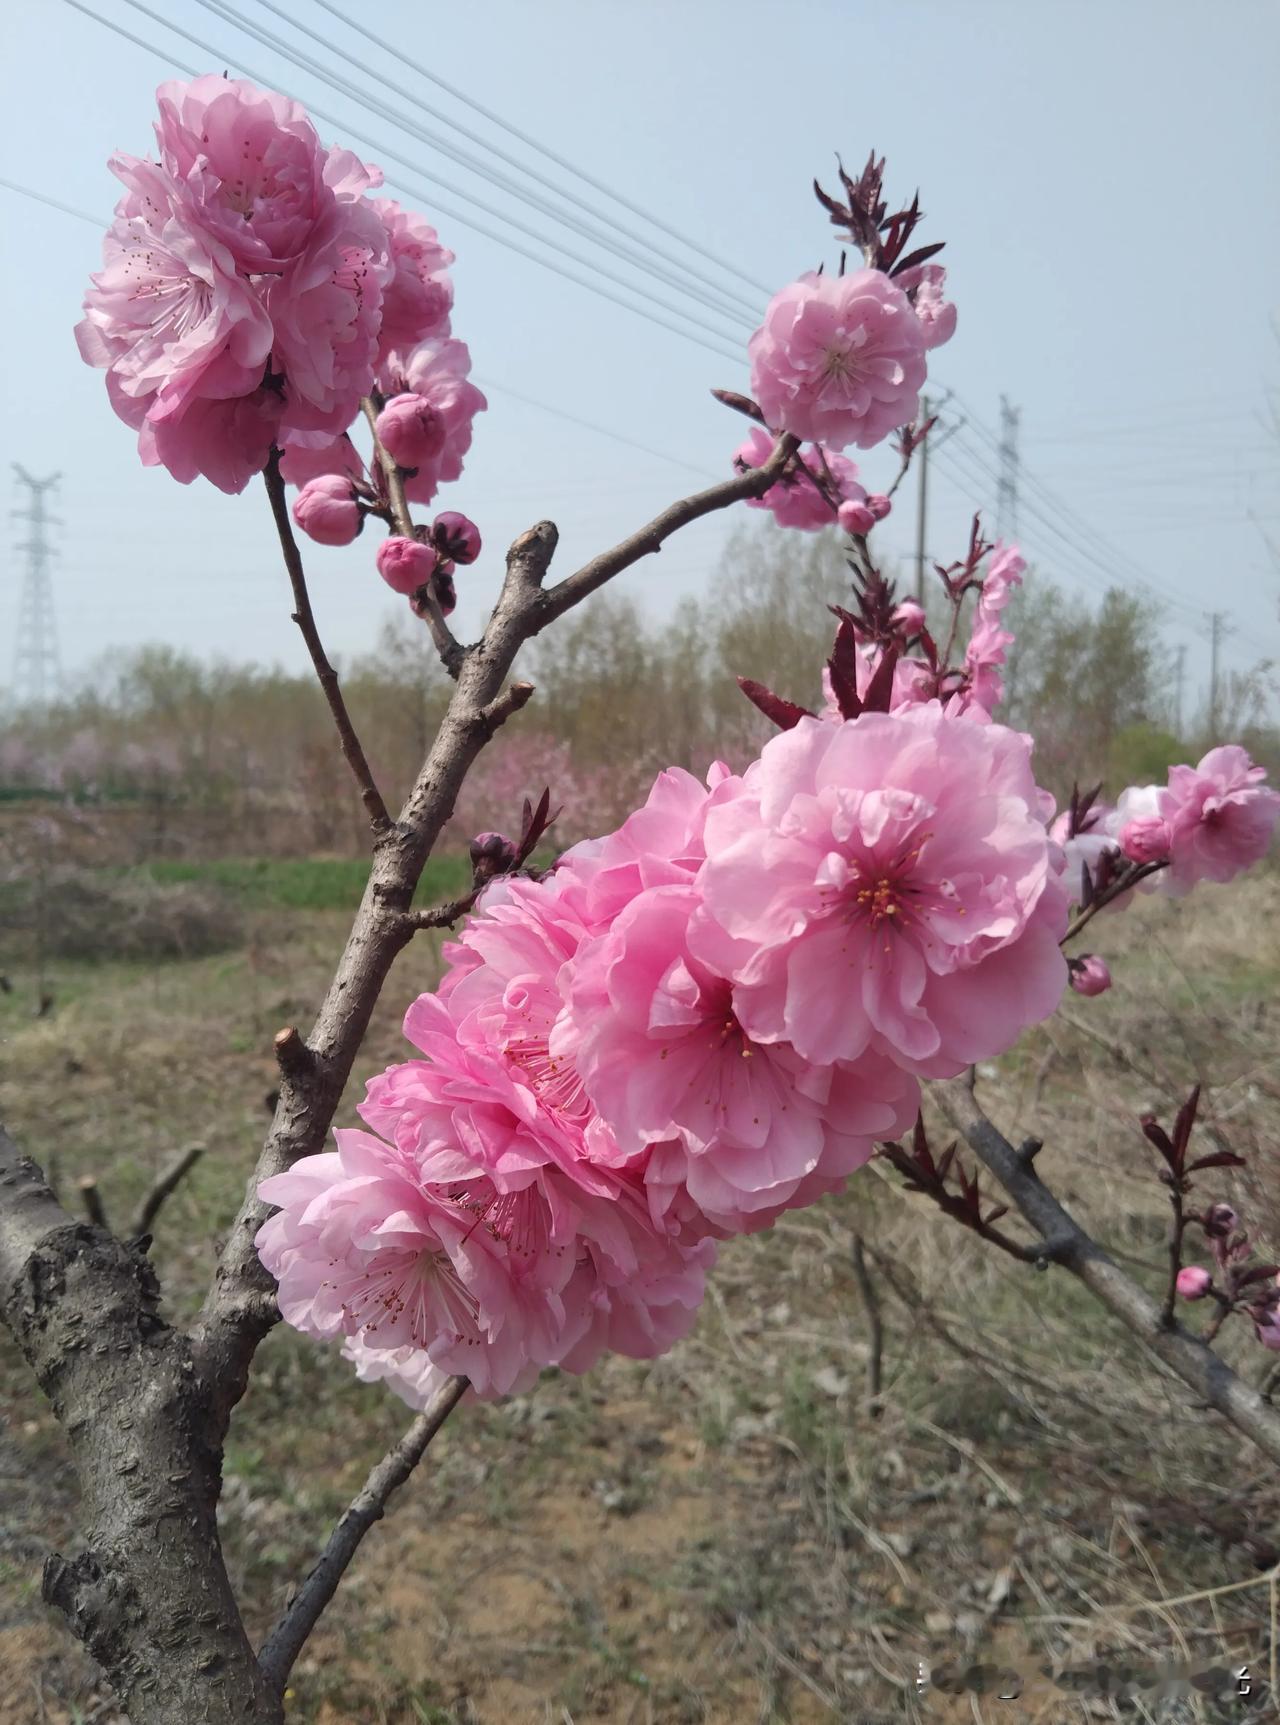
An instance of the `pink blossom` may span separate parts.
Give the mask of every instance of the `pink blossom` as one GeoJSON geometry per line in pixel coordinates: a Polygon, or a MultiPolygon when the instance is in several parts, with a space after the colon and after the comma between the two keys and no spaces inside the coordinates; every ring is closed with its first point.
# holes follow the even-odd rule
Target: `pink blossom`
{"type": "Polygon", "coordinates": [[[1171,836],[1168,824],[1158,817],[1149,816],[1128,821],[1118,833],[1118,845],[1125,858],[1141,864],[1150,864],[1167,860],[1170,852],[1171,836]]]}
{"type": "Polygon", "coordinates": [[[892,614],[892,622],[904,639],[909,641],[919,635],[925,626],[926,616],[923,606],[916,600],[910,598],[899,603],[892,614]]]}
{"type": "MultiPolygon", "coordinates": [[[[800,452],[778,481],[759,498],[747,499],[749,507],[770,509],[779,526],[814,532],[834,525],[837,511],[819,488],[814,476],[823,479],[838,500],[861,500],[866,494],[857,480],[857,465],[836,451],[810,445],[800,452]]],[[[734,453],[734,466],[740,471],[764,465],[773,448],[773,438],[757,426],[734,453]]]]}
{"type": "Polygon", "coordinates": [[[892,512],[892,502],[890,497],[884,494],[869,494],[866,500],[868,508],[877,522],[883,521],[892,512]]]}
{"type": "Polygon", "coordinates": [[[1112,976],[1104,959],[1094,954],[1086,954],[1069,961],[1069,978],[1071,988],[1084,997],[1095,997],[1109,990],[1112,985],[1112,976]]]}
{"type": "Polygon", "coordinates": [[[206,74],[187,84],[169,81],[157,90],[159,113],[155,131],[162,165],[178,189],[187,220],[229,251],[238,270],[246,275],[276,275],[302,254],[331,217],[336,195],[325,181],[328,156],[304,110],[290,99],[240,80],[206,74]]]}
{"type": "Polygon", "coordinates": [[[441,245],[436,231],[418,214],[404,210],[394,199],[373,199],[372,203],[386,226],[393,273],[385,289],[377,361],[380,368],[394,350],[407,351],[426,339],[447,335],[453,293],[447,270],[454,261],[454,254],[441,245]]]}
{"type": "Polygon", "coordinates": [[[232,399],[195,399],[176,417],[149,416],[139,427],[138,453],[145,466],[163,465],[176,480],[187,485],[200,475],[228,494],[239,494],[264,468],[276,439],[281,417],[281,400],[274,391],[264,388],[232,399]]]}
{"type": "Polygon", "coordinates": [[[1179,1270],[1176,1279],[1176,1291],[1181,1298],[1188,1300],[1197,1300],[1205,1297],[1211,1287],[1212,1279],[1208,1271],[1199,1266],[1186,1266],[1179,1270]]]}
{"type": "Polygon", "coordinates": [[[840,505],[837,514],[838,525],[845,532],[855,536],[864,536],[874,528],[876,518],[865,502],[854,500],[847,500],[840,505]]]}
{"type": "Polygon", "coordinates": [[[918,393],[926,377],[924,329],[904,292],[880,271],[865,269],[837,278],[810,272],[775,295],[748,346],[753,393],[770,427],[840,449],[850,445],[869,448],[918,416],[918,393]]]}
{"type": "Polygon", "coordinates": [[[1001,626],[1000,618],[1012,595],[1012,588],[1021,583],[1026,564],[1017,548],[997,545],[979,595],[969,642],[966,649],[965,664],[969,680],[968,694],[972,702],[988,713],[993,712],[1003,698],[1003,681],[998,671],[1005,661],[1005,650],[1014,640],[1014,636],[1001,626]]]}
{"type": "Polygon", "coordinates": [[[571,1008],[552,1031],[551,1052],[575,1063],[587,1094],[609,1123],[620,1158],[642,1158],[651,1143],[663,1147],[645,1166],[645,1182],[661,1190],[659,1213],[669,1210],[677,1190],[721,1232],[740,1232],[763,1225],[791,1204],[814,1173],[833,1185],[872,1155],[875,1141],[908,1129],[919,1111],[916,1082],[885,1061],[867,1057],[857,1066],[813,1067],[784,1042],[757,1043],[745,1032],[734,1012],[732,984],[696,960],[686,938],[700,899],[693,884],[651,888],[633,900],[602,936],[585,944],[566,973],[571,1008]]]}
{"type": "Polygon", "coordinates": [[[475,562],[480,553],[482,543],[479,529],[467,516],[455,511],[446,511],[437,515],[432,523],[431,537],[441,554],[458,564],[469,565],[475,562]]]}
{"type": "Polygon", "coordinates": [[[281,476],[286,483],[301,487],[310,480],[325,475],[342,475],[352,480],[362,480],[365,476],[364,462],[347,434],[315,447],[298,441],[289,442],[283,450],[280,465],[281,476]]]}
{"type": "Polygon", "coordinates": [[[950,717],[933,702],[839,724],[807,718],[766,744],[760,760],[722,801],[712,797],[706,816],[706,861],[699,878],[704,905],[689,935],[696,957],[733,981],[736,1018],[755,1041],[788,1041],[812,1062],[858,1061],[869,1049],[924,1077],[948,1076],[1010,1047],[1025,1028],[1053,1012],[1067,983],[1066,964],[1057,944],[1066,926],[1067,897],[1055,867],[1025,738],[1003,727],[950,717]]]}
{"type": "Polygon", "coordinates": [[[910,298],[923,330],[925,346],[930,350],[950,340],[956,328],[957,314],[955,305],[944,298],[946,267],[933,263],[924,263],[901,272],[894,278],[897,284],[910,298]]]}
{"type": "Polygon", "coordinates": [[[379,383],[385,395],[417,394],[435,412],[444,428],[440,453],[419,466],[416,474],[406,481],[406,492],[411,501],[430,503],[441,483],[452,483],[461,476],[464,456],[470,448],[474,415],[488,406],[484,394],[468,380],[471,361],[467,345],[451,338],[432,338],[406,352],[394,351],[380,364],[379,383]]]}
{"type": "Polygon", "coordinates": [[[434,549],[416,540],[401,535],[390,535],[377,547],[376,564],[379,574],[393,590],[409,596],[429,580],[437,565],[438,557],[434,549]]]}
{"type": "Polygon", "coordinates": [[[338,473],[323,473],[304,484],[292,504],[292,513],[297,526],[319,543],[338,547],[351,543],[361,531],[363,518],[351,480],[338,473]]]}
{"type": "Polygon", "coordinates": [[[393,396],[378,415],[374,426],[378,439],[399,465],[408,469],[416,469],[438,458],[444,447],[446,431],[442,415],[423,397],[409,393],[393,396]]]}
{"type": "Polygon", "coordinates": [[[1171,864],[1168,873],[1168,890],[1178,897],[1202,879],[1224,883],[1265,856],[1280,812],[1280,796],[1264,784],[1266,774],[1240,746],[1230,745],[1211,749],[1196,766],[1171,766],[1166,790],[1159,797],[1159,811],[1169,828],[1171,864]]]}

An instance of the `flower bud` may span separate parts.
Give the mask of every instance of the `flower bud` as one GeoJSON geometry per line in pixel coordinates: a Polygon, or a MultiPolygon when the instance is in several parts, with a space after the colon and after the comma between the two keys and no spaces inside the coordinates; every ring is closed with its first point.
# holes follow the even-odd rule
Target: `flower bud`
{"type": "Polygon", "coordinates": [[[363,518],[351,480],[341,474],[325,474],[309,480],[300,490],[292,505],[293,518],[300,529],[318,543],[334,546],[349,545],[361,531],[363,518]]]}
{"type": "Polygon", "coordinates": [[[1142,864],[1166,861],[1170,854],[1171,836],[1168,825],[1164,820],[1153,816],[1133,819],[1121,829],[1118,842],[1122,853],[1131,861],[1142,864]]]}
{"type": "Polygon", "coordinates": [[[517,857],[517,846],[504,835],[492,832],[484,832],[476,836],[470,843],[470,858],[474,873],[489,878],[506,871],[512,867],[517,857]]]}
{"type": "Polygon", "coordinates": [[[1108,990],[1112,983],[1111,973],[1105,961],[1097,955],[1089,954],[1070,961],[1070,985],[1076,992],[1088,997],[1100,995],[1108,990]]]}
{"type": "Polygon", "coordinates": [[[457,606],[457,593],[453,575],[453,564],[446,561],[441,561],[432,576],[430,586],[443,616],[448,617],[457,606]]]}
{"type": "Polygon", "coordinates": [[[876,522],[882,521],[890,514],[892,506],[890,498],[883,494],[869,494],[865,500],[866,507],[870,511],[876,522]]]}
{"type": "Polygon", "coordinates": [[[431,539],[442,555],[456,563],[466,565],[473,563],[481,551],[481,537],[478,529],[472,521],[461,513],[450,511],[437,515],[431,529],[431,539]]]}
{"type": "Polygon", "coordinates": [[[875,525],[876,517],[868,505],[856,500],[847,500],[839,505],[837,512],[837,518],[840,528],[852,535],[864,536],[875,525]]]}
{"type": "Polygon", "coordinates": [[[925,611],[916,599],[907,599],[898,605],[892,614],[891,621],[904,638],[908,640],[918,635],[925,625],[925,611]]]}
{"type": "Polygon", "coordinates": [[[1273,1351],[1280,1351],[1280,1311],[1273,1309],[1254,1317],[1256,1339],[1265,1347],[1273,1351]]]}
{"type": "Polygon", "coordinates": [[[1197,1300],[1206,1296],[1211,1285],[1211,1277],[1208,1271],[1199,1266],[1185,1266],[1178,1273],[1176,1280],[1176,1292],[1182,1298],[1188,1300],[1197,1300]]]}
{"type": "Polygon", "coordinates": [[[433,548],[405,536],[391,535],[381,543],[376,554],[376,565],[381,576],[393,590],[409,596],[430,579],[439,560],[433,548]]]}
{"type": "Polygon", "coordinates": [[[442,417],[425,397],[412,393],[403,393],[390,399],[376,418],[375,433],[382,445],[401,467],[416,469],[440,455],[444,447],[446,428],[442,417]]]}
{"type": "Polygon", "coordinates": [[[1220,1239],[1225,1238],[1232,1234],[1239,1225],[1239,1215],[1228,1203],[1215,1203],[1206,1210],[1201,1218],[1202,1229],[1209,1238],[1220,1239]]]}

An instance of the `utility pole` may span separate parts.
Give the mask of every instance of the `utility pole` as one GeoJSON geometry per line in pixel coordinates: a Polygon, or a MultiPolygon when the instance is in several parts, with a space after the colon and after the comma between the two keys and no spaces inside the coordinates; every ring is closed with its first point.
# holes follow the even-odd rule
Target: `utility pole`
{"type": "Polygon", "coordinates": [[[16,462],[13,469],[28,494],[28,507],[14,511],[15,517],[30,523],[30,535],[16,547],[27,554],[16,633],[13,672],[13,698],[19,703],[42,709],[60,692],[62,676],[49,572],[52,554],[47,529],[56,522],[46,512],[46,495],[57,485],[60,475],[56,473],[42,479],[35,478],[16,462]]]}
{"type": "Polygon", "coordinates": [[[998,538],[1007,542],[1018,537],[1018,480],[1020,461],[1018,449],[1018,434],[1021,410],[1011,406],[1007,398],[1003,394],[1000,399],[1000,412],[999,475],[997,487],[996,529],[998,538]]]}
{"type": "Polygon", "coordinates": [[[1219,696],[1220,692],[1219,669],[1219,658],[1221,642],[1226,632],[1225,613],[1215,611],[1210,614],[1211,634],[1211,652],[1209,706],[1209,743],[1215,743],[1219,733],[1219,696]]]}
{"type": "Polygon", "coordinates": [[[1180,644],[1177,649],[1175,663],[1175,694],[1174,727],[1175,735],[1180,739],[1183,733],[1183,718],[1184,714],[1183,697],[1186,649],[1185,644],[1180,644]]]}
{"type": "MultiPolygon", "coordinates": [[[[916,554],[916,575],[915,598],[923,607],[925,600],[925,582],[928,450],[931,432],[918,447],[915,458],[918,462],[916,554]]],[[[927,395],[920,398],[920,410],[919,425],[927,425],[930,415],[930,404],[927,395]]]]}

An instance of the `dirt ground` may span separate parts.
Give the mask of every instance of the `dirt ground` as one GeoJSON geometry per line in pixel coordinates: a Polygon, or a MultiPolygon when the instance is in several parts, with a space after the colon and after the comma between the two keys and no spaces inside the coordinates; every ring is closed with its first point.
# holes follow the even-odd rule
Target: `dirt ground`
{"type": "MultiPolygon", "coordinates": [[[[289,1718],[325,1725],[821,1722],[1016,1725],[1107,1719],[1249,1725],[1272,1719],[1280,1500],[1274,1471],[1160,1371],[1059,1271],[1038,1274],[974,1242],[876,1163],[845,1194],[725,1250],[696,1331],[655,1365],[613,1359],[584,1381],[549,1373],[535,1391],[494,1407],[464,1404],[365,1545],[294,1675],[289,1718]],[[884,1394],[867,1405],[868,1323],[851,1266],[855,1233],[865,1241],[884,1328],[884,1394]],[[1205,1691],[1152,1687],[1167,1667],[1222,1673],[1205,1691]],[[1129,1700],[1100,1693],[1099,1661],[1147,1685],[1129,1700]],[[968,1692],[948,1695],[918,1679],[947,1674],[968,1672],[968,1692]],[[1000,1700],[1007,1666],[1023,1670],[1021,1698],[1000,1700]]],[[[35,1021],[20,989],[0,999],[6,1120],[74,1200],[77,1178],[95,1174],[110,1214],[124,1216],[174,1147],[198,1140],[207,1154],[162,1214],[153,1253],[177,1317],[197,1303],[265,1124],[272,1031],[308,1015],[342,934],[337,915],[272,913],[253,922],[242,950],[157,968],[62,966],[53,1014],[35,1021]]],[[[1117,987],[1100,1001],[1070,998],[1059,1017],[978,1080],[985,1105],[1010,1135],[1042,1135],[1044,1177],[1151,1288],[1159,1287],[1166,1205],[1135,1117],[1150,1106],[1167,1116],[1195,1077],[1206,1081],[1207,1129],[1251,1159],[1246,1176],[1205,1187],[1205,1198],[1232,1196],[1262,1237],[1280,1245],[1280,1070],[1270,1018],[1280,966],[1280,882],[1272,875],[1182,906],[1151,902],[1101,920],[1095,946],[1113,961],[1117,987]]],[[[222,1519],[230,1565],[255,1632],[264,1632],[369,1468],[409,1419],[383,1388],[358,1386],[340,1360],[281,1328],[269,1339],[230,1438],[222,1519]]],[[[9,1344],[0,1347],[0,1725],[112,1720],[118,1715],[90,1664],[39,1599],[43,1555],[75,1547],[75,1491],[56,1427],[9,1344]]],[[[396,1020],[435,964],[426,942],[402,958],[386,992],[361,1073],[402,1055],[396,1020]]],[[[1229,1324],[1221,1350],[1257,1381],[1268,1357],[1229,1324]]]]}

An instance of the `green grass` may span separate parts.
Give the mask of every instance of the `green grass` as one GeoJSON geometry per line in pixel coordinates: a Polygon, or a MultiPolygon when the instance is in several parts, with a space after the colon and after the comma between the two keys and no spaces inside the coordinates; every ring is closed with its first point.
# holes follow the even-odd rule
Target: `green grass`
{"type": "MultiPolygon", "coordinates": [[[[249,906],[299,910],[353,910],[358,906],[370,870],[368,862],[358,858],[232,858],[209,861],[161,860],[142,865],[134,873],[145,875],[160,883],[194,883],[216,887],[249,906]]],[[[470,873],[465,857],[454,855],[430,858],[426,864],[415,901],[424,905],[458,896],[468,888],[470,873]]]]}

